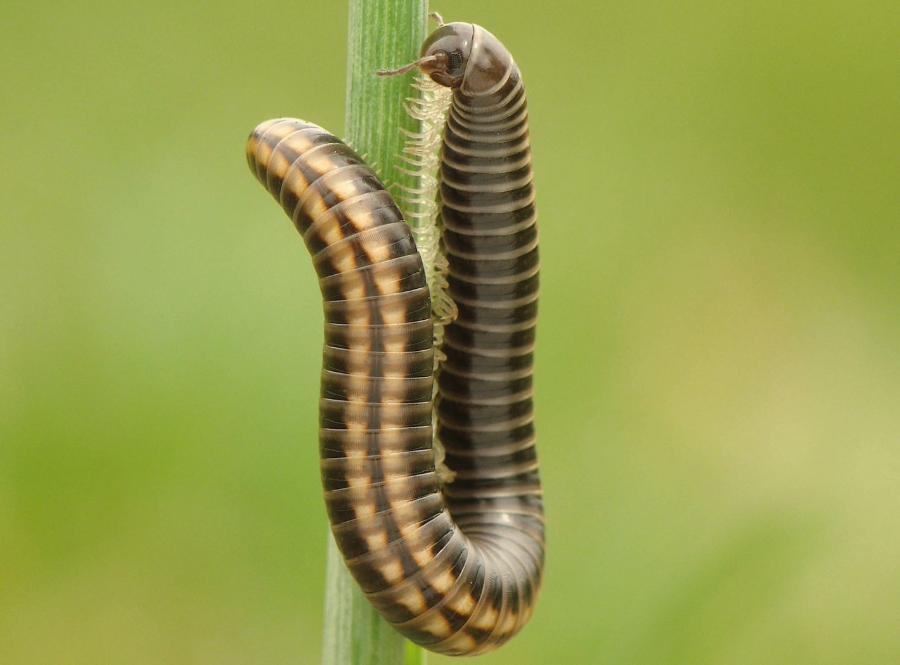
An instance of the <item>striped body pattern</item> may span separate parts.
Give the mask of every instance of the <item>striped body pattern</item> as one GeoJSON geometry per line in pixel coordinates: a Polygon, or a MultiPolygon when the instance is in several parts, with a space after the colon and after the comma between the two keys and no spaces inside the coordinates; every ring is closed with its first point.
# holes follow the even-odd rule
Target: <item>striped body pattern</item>
{"type": "Polygon", "coordinates": [[[454,89],[443,141],[440,175],[443,239],[448,262],[448,295],[457,304],[458,317],[445,328],[443,350],[446,356],[439,373],[438,437],[444,447],[446,464],[456,473],[455,481],[443,487],[449,508],[463,532],[485,538],[502,552],[511,567],[506,593],[512,614],[523,621],[529,617],[540,582],[544,552],[543,511],[533,424],[532,373],[538,293],[538,245],[525,93],[520,72],[506,49],[489,32],[470,24],[451,24],[437,30],[431,49],[441,48],[446,34],[462,43],[471,38],[461,85],[454,89]]]}
{"type": "Polygon", "coordinates": [[[270,120],[256,127],[247,144],[250,169],[290,216],[312,256],[324,302],[325,330],[320,408],[321,475],[333,534],[349,569],[371,603],[402,634],[426,648],[455,656],[487,652],[511,638],[530,618],[541,580],[544,555],[543,513],[532,422],[532,357],[537,296],[537,243],[524,93],[519,72],[506,50],[486,31],[469,23],[441,26],[423,45],[423,54],[436,49],[449,55],[416,64],[439,84],[448,85],[434,65],[459,63],[449,42],[465,35],[463,64],[476,67],[475,86],[456,84],[441,157],[443,238],[449,261],[449,289],[460,315],[447,327],[436,401],[432,312],[424,267],[402,213],[372,170],[344,143],[318,126],[295,119],[270,120]],[[438,431],[454,479],[444,481],[435,466],[433,414],[436,408],[438,431]]]}

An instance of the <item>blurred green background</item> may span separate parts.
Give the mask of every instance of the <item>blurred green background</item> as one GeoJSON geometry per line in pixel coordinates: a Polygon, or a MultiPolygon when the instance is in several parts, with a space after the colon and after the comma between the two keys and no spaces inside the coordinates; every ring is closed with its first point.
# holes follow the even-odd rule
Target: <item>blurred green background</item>
{"type": "MultiPolygon", "coordinates": [[[[542,226],[543,294],[537,379],[539,428],[549,520],[547,583],[536,616],[521,636],[480,663],[657,665],[872,664],[900,663],[900,275],[897,14],[895,2],[464,2],[434,4],[448,19],[480,22],[502,38],[521,64],[529,89],[542,226]]],[[[250,175],[243,158],[244,137],[259,121],[284,114],[304,117],[340,132],[343,124],[346,8],[342,2],[135,2],[35,3],[5,1],[0,9],[0,599],[0,664],[316,664],[320,654],[326,526],[317,470],[316,407],[321,320],[319,296],[307,254],[288,221],[250,175]]]]}

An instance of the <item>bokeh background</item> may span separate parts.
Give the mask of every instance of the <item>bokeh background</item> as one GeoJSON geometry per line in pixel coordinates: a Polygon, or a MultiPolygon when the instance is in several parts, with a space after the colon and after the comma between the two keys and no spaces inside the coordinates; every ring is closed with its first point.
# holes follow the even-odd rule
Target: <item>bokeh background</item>
{"type": "MultiPolygon", "coordinates": [[[[545,590],[536,617],[520,637],[481,664],[880,665],[900,662],[900,277],[897,8],[886,1],[533,2],[461,0],[433,6],[450,19],[478,21],[500,36],[517,56],[529,87],[544,259],[537,402],[550,538],[545,590]]],[[[317,663],[320,655],[326,527],[317,470],[316,415],[322,316],[310,261],[292,227],[247,171],[242,148],[249,129],[270,116],[299,115],[341,132],[343,119],[346,8],[342,2],[5,2],[0,19],[0,662],[11,665],[317,663]]]]}

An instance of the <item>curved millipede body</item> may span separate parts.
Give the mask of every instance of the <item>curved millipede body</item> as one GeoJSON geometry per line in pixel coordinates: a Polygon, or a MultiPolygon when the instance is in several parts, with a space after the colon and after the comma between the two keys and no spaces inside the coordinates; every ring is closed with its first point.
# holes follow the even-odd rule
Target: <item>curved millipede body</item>
{"type": "Polygon", "coordinates": [[[433,402],[434,369],[431,306],[423,265],[402,214],[377,177],[350,148],[320,127],[295,119],[271,120],[255,128],[246,148],[251,169],[289,214],[311,253],[324,300],[325,338],[320,409],[321,473],[333,534],[352,574],[374,606],[401,633],[426,648],[451,655],[476,654],[495,648],[516,633],[530,617],[541,581],[544,556],[543,511],[532,420],[532,361],[538,285],[537,239],[524,92],[519,71],[506,49],[489,32],[470,24],[443,24],[424,44],[420,68],[437,82],[455,89],[444,139],[441,173],[443,236],[449,262],[449,292],[459,308],[458,318],[446,328],[436,407],[433,402]],[[455,479],[443,483],[435,467],[432,409],[437,408],[438,433],[455,479]]]}

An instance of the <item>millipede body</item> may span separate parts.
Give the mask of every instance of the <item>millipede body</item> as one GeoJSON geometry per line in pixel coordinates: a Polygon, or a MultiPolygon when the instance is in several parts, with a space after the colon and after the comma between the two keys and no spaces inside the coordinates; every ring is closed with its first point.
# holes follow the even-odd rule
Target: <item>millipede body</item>
{"type": "Polygon", "coordinates": [[[441,209],[450,294],[459,314],[446,329],[436,397],[431,302],[422,261],[401,212],[376,175],[350,148],[319,126],[295,119],[270,120],[256,127],[246,149],[251,170],[290,216],[312,256],[324,301],[325,329],[320,408],[321,473],[332,531],[352,575],[377,610],[401,633],[428,649],[453,655],[471,655],[494,649],[515,634],[531,616],[541,581],[544,557],[544,520],[532,415],[532,369],[538,290],[537,234],[525,95],[520,73],[508,51],[488,32],[473,24],[455,23],[440,26],[425,42],[417,66],[438,83],[454,89],[441,155],[441,209]],[[435,463],[433,417],[436,409],[437,433],[454,479],[440,475],[435,463]]]}

